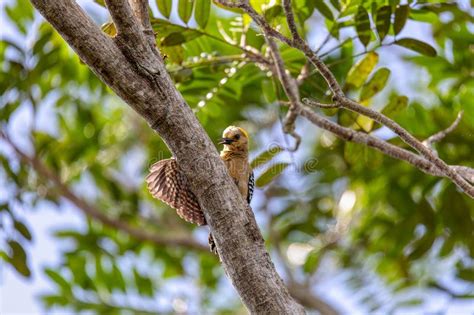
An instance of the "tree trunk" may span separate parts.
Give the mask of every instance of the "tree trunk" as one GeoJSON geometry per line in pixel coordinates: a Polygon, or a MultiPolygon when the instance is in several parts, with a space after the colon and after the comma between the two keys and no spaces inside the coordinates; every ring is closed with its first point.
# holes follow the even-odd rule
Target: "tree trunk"
{"type": "Polygon", "coordinates": [[[119,34],[113,39],[104,34],[73,0],[30,0],[37,9],[75,51],[84,63],[88,65],[94,73],[143,118],[159,134],[169,147],[187,178],[205,213],[207,221],[213,233],[223,266],[245,305],[251,313],[272,314],[304,314],[304,308],[293,300],[283,282],[277,273],[264,246],[264,242],[252,212],[247,206],[230,177],[213,144],[191,110],[175,87],[165,68],[161,56],[145,37],[142,27],[133,14],[129,3],[125,0],[108,1],[108,6],[119,34]]]}

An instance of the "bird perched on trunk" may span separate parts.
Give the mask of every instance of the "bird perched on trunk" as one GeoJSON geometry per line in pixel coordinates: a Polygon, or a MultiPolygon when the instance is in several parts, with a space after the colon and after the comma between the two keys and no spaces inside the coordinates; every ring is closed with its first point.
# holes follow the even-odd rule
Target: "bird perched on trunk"
{"type": "MultiPolygon", "coordinates": [[[[198,202],[196,197],[189,186],[185,175],[181,172],[175,158],[158,161],[150,167],[150,173],[146,178],[148,188],[153,197],[161,200],[176,210],[178,215],[183,219],[189,222],[199,225],[206,225],[205,217],[198,202]]],[[[227,166],[230,175],[233,179],[243,197],[250,203],[253,193],[255,183],[253,174],[248,161],[248,143],[249,139],[248,134],[243,128],[230,126],[224,130],[222,138],[219,143],[224,145],[223,149],[220,153],[221,158],[227,166]]],[[[212,234],[209,234],[209,245],[212,252],[217,253],[212,234]]]]}

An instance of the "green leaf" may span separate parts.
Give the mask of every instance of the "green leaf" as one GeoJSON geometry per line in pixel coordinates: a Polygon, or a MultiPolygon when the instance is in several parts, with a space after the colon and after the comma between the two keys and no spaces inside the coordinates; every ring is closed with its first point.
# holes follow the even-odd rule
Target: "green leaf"
{"type": "Polygon", "coordinates": [[[112,281],[113,279],[116,288],[117,288],[122,292],[126,292],[127,288],[124,278],[121,271],[120,270],[116,264],[114,262],[113,267],[110,277],[112,281]]]}
{"type": "Polygon", "coordinates": [[[161,14],[167,18],[169,18],[171,13],[172,5],[172,0],[158,0],[156,1],[158,9],[161,14]]]}
{"type": "Polygon", "coordinates": [[[332,21],[334,21],[334,17],[332,12],[329,7],[325,4],[323,0],[316,0],[314,3],[315,6],[318,11],[326,18],[332,21]]]}
{"type": "Polygon", "coordinates": [[[457,276],[462,279],[469,282],[474,282],[474,270],[471,268],[462,268],[457,272],[457,276]]]}
{"type": "Polygon", "coordinates": [[[32,240],[32,238],[31,234],[28,229],[22,222],[14,220],[14,228],[26,239],[30,241],[32,240]]]}
{"type": "Polygon", "coordinates": [[[272,23],[274,19],[278,17],[282,17],[284,15],[284,11],[282,6],[280,5],[275,5],[269,8],[264,11],[264,16],[267,21],[267,22],[272,23]]]}
{"type": "Polygon", "coordinates": [[[135,281],[136,288],[137,288],[139,293],[146,296],[152,296],[154,292],[153,287],[151,280],[147,277],[142,276],[137,270],[137,269],[133,268],[133,273],[135,281]]]}
{"type": "Polygon", "coordinates": [[[311,274],[315,272],[316,271],[318,267],[320,262],[321,254],[319,251],[313,250],[308,255],[306,259],[306,261],[303,267],[304,272],[311,274]]]}
{"type": "Polygon", "coordinates": [[[340,11],[341,10],[341,6],[339,1],[337,0],[330,0],[330,2],[336,10],[340,11]]]}
{"type": "Polygon", "coordinates": [[[416,260],[420,258],[428,252],[431,248],[436,238],[434,233],[428,233],[420,239],[416,241],[413,245],[413,250],[409,253],[407,258],[411,260],[416,260]]]}
{"type": "Polygon", "coordinates": [[[405,25],[409,14],[409,5],[400,5],[396,8],[395,12],[394,25],[393,23],[394,34],[397,35],[399,34],[405,25]]]}
{"type": "Polygon", "coordinates": [[[45,269],[45,272],[51,280],[53,280],[61,289],[65,294],[72,294],[72,290],[70,285],[68,281],[61,275],[56,271],[50,268],[45,269]]]}
{"type": "Polygon", "coordinates": [[[13,240],[8,240],[8,244],[11,250],[11,255],[8,260],[9,260],[10,264],[22,275],[27,278],[31,276],[31,272],[27,264],[27,257],[25,252],[22,246],[17,242],[13,240]]]}
{"type": "Polygon", "coordinates": [[[361,5],[358,10],[355,18],[357,35],[359,39],[364,46],[367,46],[370,41],[371,37],[371,32],[369,15],[366,9],[361,5]]]}
{"type": "MultiPolygon", "coordinates": [[[[20,106],[20,102],[18,101],[14,102],[9,102],[4,105],[3,106],[0,111],[0,121],[8,121],[12,115],[18,108],[20,106]]],[[[7,82],[7,80],[4,81],[7,82]]]]}
{"type": "Polygon", "coordinates": [[[272,80],[262,80],[261,87],[262,92],[263,96],[264,97],[266,102],[270,104],[276,101],[277,97],[276,96],[275,90],[275,86],[272,80]]]}
{"type": "Polygon", "coordinates": [[[379,35],[380,41],[382,42],[388,32],[390,27],[391,15],[391,6],[383,6],[377,10],[376,17],[376,28],[379,35]]]}
{"type": "Polygon", "coordinates": [[[211,2],[210,0],[196,0],[195,11],[194,15],[197,23],[203,30],[205,28],[208,22],[210,14],[211,2]]]}
{"type": "Polygon", "coordinates": [[[369,99],[375,95],[382,90],[385,86],[387,82],[390,75],[390,70],[387,68],[381,68],[376,71],[372,77],[362,88],[360,96],[360,101],[363,101],[369,99]]]}
{"type": "Polygon", "coordinates": [[[165,37],[170,34],[176,32],[182,32],[190,29],[186,27],[181,25],[175,24],[169,21],[162,19],[156,18],[150,20],[151,23],[154,31],[157,33],[158,38],[161,38],[165,37]]]}
{"type": "Polygon", "coordinates": [[[184,43],[194,39],[202,35],[197,31],[189,29],[184,30],[186,31],[172,33],[162,39],[161,44],[161,46],[171,46],[180,45],[184,43]]]}
{"type": "Polygon", "coordinates": [[[375,67],[378,61],[378,54],[374,52],[369,52],[368,54],[353,66],[350,70],[346,79],[346,85],[356,88],[361,87],[375,67]]]}
{"type": "Polygon", "coordinates": [[[394,96],[396,97],[391,97],[389,102],[383,109],[381,113],[389,117],[394,117],[406,108],[408,104],[408,98],[405,96],[394,96]]]}
{"type": "Polygon", "coordinates": [[[444,240],[443,245],[440,250],[439,254],[441,257],[445,257],[448,256],[452,252],[455,247],[456,243],[456,239],[453,237],[448,237],[448,238],[444,240]]]}
{"type": "Polygon", "coordinates": [[[69,300],[67,297],[58,295],[46,295],[41,297],[42,300],[46,307],[47,306],[49,308],[56,306],[64,306],[68,305],[70,301],[69,300]]]}
{"type": "Polygon", "coordinates": [[[259,187],[263,187],[267,185],[268,184],[285,170],[289,165],[289,163],[281,162],[283,163],[277,163],[268,168],[256,181],[256,186],[259,187]]]}
{"type": "Polygon", "coordinates": [[[194,3],[194,0],[179,0],[178,7],[178,14],[182,21],[187,24],[189,21],[192,14],[193,7],[194,3]]]}
{"type": "Polygon", "coordinates": [[[253,169],[259,167],[273,159],[276,155],[283,151],[283,150],[284,149],[279,146],[272,146],[267,150],[258,155],[256,158],[251,161],[250,166],[253,169]]]}
{"type": "Polygon", "coordinates": [[[436,50],[430,45],[426,43],[416,39],[410,38],[403,38],[398,40],[397,41],[396,39],[395,44],[409,49],[430,57],[435,57],[437,54],[436,50]]]}

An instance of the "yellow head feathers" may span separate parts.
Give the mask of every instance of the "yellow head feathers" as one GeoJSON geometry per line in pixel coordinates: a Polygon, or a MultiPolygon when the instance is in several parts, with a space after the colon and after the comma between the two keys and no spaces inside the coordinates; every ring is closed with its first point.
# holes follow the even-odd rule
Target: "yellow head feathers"
{"type": "Polygon", "coordinates": [[[230,126],[225,129],[223,133],[222,138],[218,144],[224,144],[227,151],[248,151],[248,141],[249,137],[247,132],[243,128],[234,126],[230,126]]]}

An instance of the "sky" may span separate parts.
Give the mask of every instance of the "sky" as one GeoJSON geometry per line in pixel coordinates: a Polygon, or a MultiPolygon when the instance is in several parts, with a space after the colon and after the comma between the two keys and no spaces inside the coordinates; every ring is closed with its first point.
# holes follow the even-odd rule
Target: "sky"
{"type": "MultiPolygon", "coordinates": [[[[33,244],[27,248],[33,275],[28,281],[20,277],[8,266],[0,265],[0,314],[41,314],[46,313],[37,297],[53,289],[53,285],[42,274],[42,268],[56,265],[60,258],[60,250],[68,245],[53,238],[54,231],[66,228],[81,230],[85,228],[84,218],[81,213],[70,204],[64,203],[59,210],[47,202],[41,202],[36,209],[17,209],[20,217],[24,218],[33,235],[33,244]]],[[[320,285],[316,288],[316,292],[338,306],[348,314],[364,314],[364,308],[357,304],[357,296],[348,288],[344,285],[347,275],[333,270],[328,266],[329,273],[320,280],[320,285]]],[[[420,92],[410,84],[419,80],[414,73],[407,78],[406,74],[410,72],[409,66],[399,62],[400,54],[400,48],[391,48],[382,48],[379,52],[385,57],[381,58],[382,65],[389,65],[392,70],[391,84],[412,98],[420,97],[420,92]]],[[[430,291],[428,302],[421,307],[403,309],[401,314],[408,314],[433,313],[443,310],[448,314],[474,314],[474,302],[450,301],[445,295],[430,291]]],[[[185,287],[179,282],[170,283],[170,293],[169,300],[156,302],[166,309],[179,309],[180,305],[176,298],[185,287]]],[[[10,25],[5,21],[4,5],[10,1],[1,1],[0,6],[0,37],[14,34],[10,25]]],[[[429,29],[421,24],[410,24],[404,31],[416,38],[425,36],[429,29]]],[[[21,129],[21,125],[31,120],[31,113],[26,109],[18,113],[17,122],[13,122],[13,128],[21,129]]],[[[79,1],[80,4],[93,11],[94,18],[104,21],[105,17],[90,1],[79,1]]],[[[310,34],[312,44],[317,45],[321,41],[325,34],[310,34]]],[[[9,199],[4,188],[4,182],[0,178],[0,200],[9,199]]],[[[222,302],[232,293],[229,282],[222,283],[225,293],[222,302]]],[[[46,127],[50,125],[46,114],[39,122],[46,127]]],[[[60,310],[47,311],[48,314],[65,314],[60,310]]],[[[390,137],[390,133],[383,130],[379,136],[390,137]]],[[[378,97],[381,101],[388,95],[381,93],[378,97]]],[[[205,241],[206,233],[202,233],[199,238],[205,241]]],[[[4,145],[0,143],[0,150],[5,150],[4,145]]],[[[258,221],[262,224],[263,218],[258,217],[258,221]]],[[[13,140],[21,142],[21,137],[13,140]]]]}

